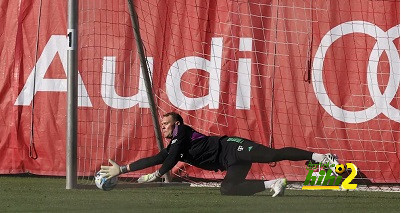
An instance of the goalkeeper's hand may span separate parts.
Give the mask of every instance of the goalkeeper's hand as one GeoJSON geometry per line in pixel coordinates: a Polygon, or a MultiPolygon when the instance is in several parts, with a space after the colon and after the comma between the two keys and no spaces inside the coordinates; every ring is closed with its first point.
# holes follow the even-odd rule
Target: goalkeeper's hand
{"type": "Polygon", "coordinates": [[[122,173],[123,173],[122,169],[117,163],[110,159],[109,158],[109,163],[113,165],[111,166],[103,166],[102,164],[100,171],[102,174],[103,172],[102,177],[107,177],[105,178],[109,179],[113,177],[117,176],[122,173]]]}
{"type": "Polygon", "coordinates": [[[161,176],[158,170],[153,173],[147,174],[148,175],[143,175],[138,179],[138,183],[154,182],[155,181],[159,179],[160,179],[161,176]]]}

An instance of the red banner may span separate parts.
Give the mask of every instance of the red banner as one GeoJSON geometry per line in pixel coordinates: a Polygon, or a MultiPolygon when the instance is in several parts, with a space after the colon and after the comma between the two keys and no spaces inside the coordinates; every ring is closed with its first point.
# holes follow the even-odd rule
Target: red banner
{"type": "MultiPolygon", "coordinates": [[[[204,134],[241,136],[275,148],[291,146],[322,153],[331,152],[337,154],[341,163],[353,162],[370,181],[381,183],[399,183],[400,84],[399,69],[399,1],[381,1],[355,0],[341,1],[271,1],[267,4],[256,1],[243,2],[217,1],[196,1],[192,4],[182,0],[169,1],[143,1],[136,5],[154,89],[154,93],[160,114],[173,110],[183,113],[184,121],[204,134]],[[274,140],[270,140],[271,132],[274,140]]],[[[44,175],[65,175],[67,38],[66,3],[61,2],[23,0],[19,1],[0,1],[0,55],[1,83],[0,174],[30,173],[44,175]]],[[[91,175],[110,157],[121,163],[127,163],[157,153],[152,120],[142,79],[126,0],[91,4],[80,1],[79,22],[79,85],[78,158],[79,175],[91,175]]],[[[249,175],[250,178],[270,178],[284,176],[291,180],[304,180],[306,173],[304,162],[283,161],[273,165],[254,164],[249,175]]],[[[222,174],[203,171],[183,166],[176,172],[186,172],[191,176],[202,178],[221,178],[222,174]]],[[[133,173],[134,177],[155,168],[133,173]]]]}

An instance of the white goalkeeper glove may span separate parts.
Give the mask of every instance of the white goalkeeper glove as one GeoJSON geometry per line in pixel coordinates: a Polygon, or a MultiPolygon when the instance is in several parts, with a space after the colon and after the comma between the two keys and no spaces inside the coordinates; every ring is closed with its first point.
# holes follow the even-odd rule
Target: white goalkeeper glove
{"type": "Polygon", "coordinates": [[[100,172],[103,173],[102,176],[103,177],[107,177],[105,178],[109,179],[113,177],[117,176],[120,174],[128,172],[127,166],[120,166],[115,162],[113,160],[109,159],[109,163],[113,165],[111,166],[103,166],[102,164],[100,172]]]}
{"type": "Polygon", "coordinates": [[[148,175],[143,175],[138,179],[138,183],[153,182],[159,179],[161,176],[158,170],[153,173],[147,174],[148,175]]]}

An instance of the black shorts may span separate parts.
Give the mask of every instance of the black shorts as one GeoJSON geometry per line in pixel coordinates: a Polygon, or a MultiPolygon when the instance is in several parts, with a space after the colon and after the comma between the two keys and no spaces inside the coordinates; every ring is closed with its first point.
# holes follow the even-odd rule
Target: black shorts
{"type": "Polygon", "coordinates": [[[246,139],[238,137],[226,137],[228,136],[220,138],[221,149],[219,163],[226,169],[230,166],[236,164],[244,162],[252,162],[252,157],[253,151],[258,149],[262,145],[246,139]]]}

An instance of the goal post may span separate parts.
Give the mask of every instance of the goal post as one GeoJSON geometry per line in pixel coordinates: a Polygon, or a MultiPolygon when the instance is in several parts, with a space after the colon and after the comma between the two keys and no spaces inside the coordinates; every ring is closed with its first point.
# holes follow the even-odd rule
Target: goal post
{"type": "Polygon", "coordinates": [[[76,188],[77,184],[78,171],[77,168],[77,148],[78,134],[77,133],[78,123],[77,113],[78,107],[78,52],[77,48],[78,44],[78,0],[68,0],[68,24],[67,35],[68,39],[67,56],[67,110],[66,153],[66,189],[71,189],[76,188]]]}

